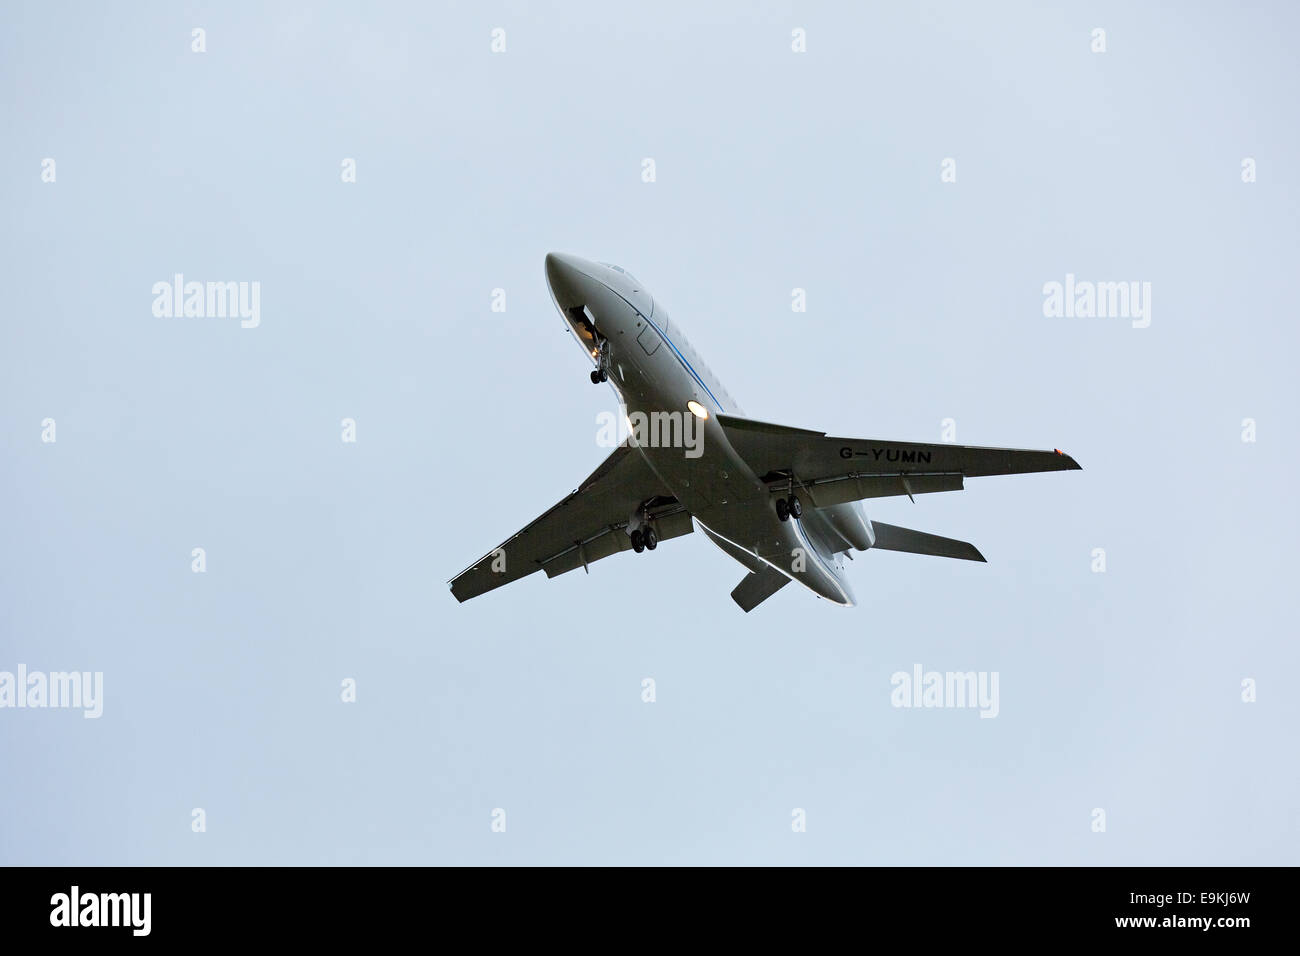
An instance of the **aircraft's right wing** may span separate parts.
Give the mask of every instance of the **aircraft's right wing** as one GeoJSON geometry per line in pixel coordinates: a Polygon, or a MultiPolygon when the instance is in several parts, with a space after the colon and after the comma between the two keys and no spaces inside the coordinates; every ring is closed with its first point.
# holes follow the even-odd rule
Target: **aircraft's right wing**
{"type": "Polygon", "coordinates": [[[760,478],[766,480],[773,493],[785,492],[793,472],[796,491],[818,508],[867,498],[961,490],[966,477],[1014,474],[1081,469],[1074,459],[1058,450],[1045,451],[829,437],[823,432],[788,427],[719,414],[718,419],[733,447],[760,478]]]}
{"type": "Polygon", "coordinates": [[[571,494],[449,582],[453,595],[461,602],[542,569],[550,577],[587,566],[593,562],[633,547],[626,530],[630,519],[642,504],[649,502],[647,511],[660,542],[694,531],[691,516],[649,467],[641,453],[623,443],[571,494]]]}

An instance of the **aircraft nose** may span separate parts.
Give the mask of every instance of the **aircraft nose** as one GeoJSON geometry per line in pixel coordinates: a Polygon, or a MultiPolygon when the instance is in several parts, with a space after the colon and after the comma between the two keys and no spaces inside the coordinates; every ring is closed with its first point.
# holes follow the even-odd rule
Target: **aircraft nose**
{"type": "Polygon", "coordinates": [[[565,312],[571,308],[587,304],[594,287],[599,286],[599,282],[593,278],[596,272],[594,264],[574,255],[552,252],[545,256],[545,270],[547,282],[560,309],[565,312]]]}
{"type": "Polygon", "coordinates": [[[561,274],[566,270],[580,271],[581,267],[586,264],[585,260],[570,254],[555,252],[548,252],[545,258],[545,265],[549,276],[561,274]]]}

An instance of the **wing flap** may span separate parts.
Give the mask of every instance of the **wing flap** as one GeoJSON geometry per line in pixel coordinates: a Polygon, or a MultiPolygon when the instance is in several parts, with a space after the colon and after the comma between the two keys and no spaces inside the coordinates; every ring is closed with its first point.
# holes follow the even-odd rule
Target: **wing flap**
{"type": "MultiPolygon", "coordinates": [[[[541,562],[541,566],[549,579],[582,567],[595,561],[632,548],[631,541],[626,531],[627,521],[605,530],[593,538],[581,543],[577,542],[556,555],[541,562]]],[[[660,541],[677,537],[693,532],[693,522],[690,514],[682,509],[654,519],[653,526],[660,541]]]]}
{"type": "Polygon", "coordinates": [[[852,474],[844,476],[810,479],[799,478],[799,490],[801,494],[806,491],[813,505],[820,508],[871,498],[963,490],[964,483],[962,474],[912,474],[905,477],[898,475],[865,475],[852,474]]]}

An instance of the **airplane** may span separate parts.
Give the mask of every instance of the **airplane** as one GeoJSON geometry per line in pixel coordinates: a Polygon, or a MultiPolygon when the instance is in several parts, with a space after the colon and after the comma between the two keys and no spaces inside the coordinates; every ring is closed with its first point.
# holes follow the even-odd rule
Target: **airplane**
{"type": "Polygon", "coordinates": [[[844,558],[870,550],[898,551],[983,562],[985,558],[969,543],[868,519],[861,502],[866,499],[962,490],[965,478],[1081,469],[1073,458],[1060,452],[832,437],[823,432],[749,420],[695,351],[679,325],[638,279],[619,266],[551,252],[543,264],[550,294],[568,329],[591,363],[590,381],[611,384],[628,419],[628,436],[575,491],[450,581],[451,593],[461,602],[540,570],[551,578],[621,552],[654,552],[659,543],[698,530],[747,570],[730,596],[747,613],[793,580],[835,605],[854,606],[844,558]]]}

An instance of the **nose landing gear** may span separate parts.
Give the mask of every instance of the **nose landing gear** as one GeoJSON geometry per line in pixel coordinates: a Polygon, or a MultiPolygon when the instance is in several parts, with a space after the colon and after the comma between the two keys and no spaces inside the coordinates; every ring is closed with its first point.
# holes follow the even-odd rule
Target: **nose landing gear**
{"type": "Polygon", "coordinates": [[[607,370],[609,362],[607,340],[601,339],[598,346],[598,351],[596,356],[597,364],[597,368],[590,373],[590,379],[593,384],[599,384],[608,381],[608,374],[607,370]]]}

